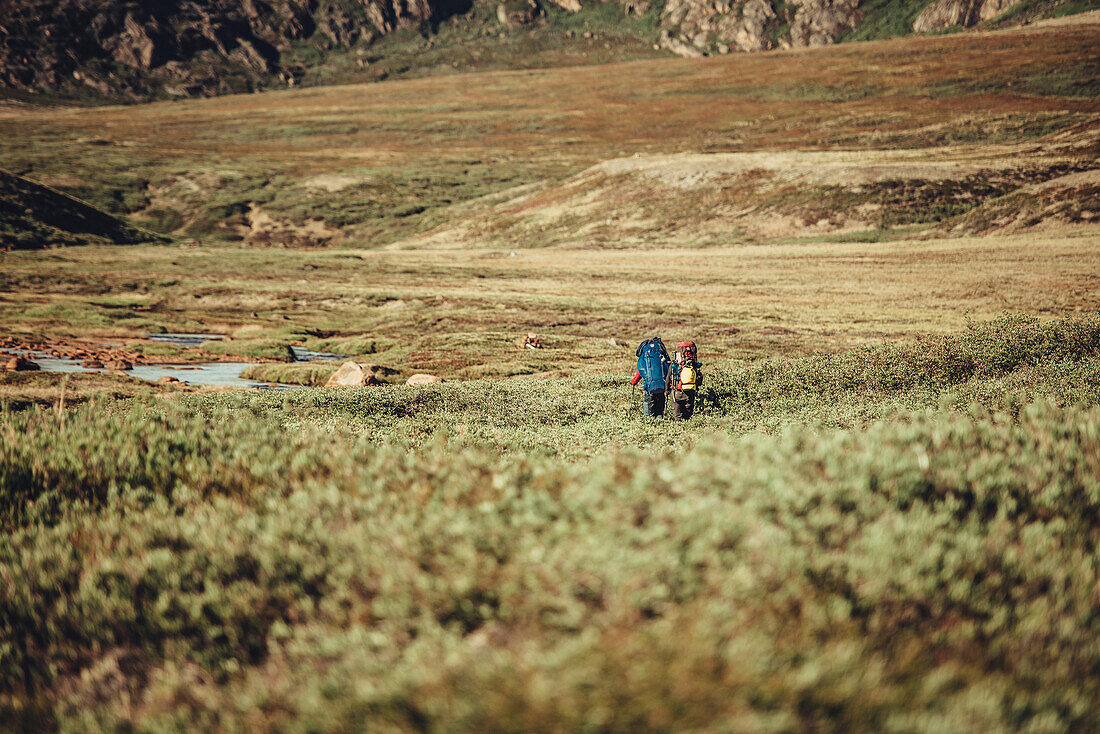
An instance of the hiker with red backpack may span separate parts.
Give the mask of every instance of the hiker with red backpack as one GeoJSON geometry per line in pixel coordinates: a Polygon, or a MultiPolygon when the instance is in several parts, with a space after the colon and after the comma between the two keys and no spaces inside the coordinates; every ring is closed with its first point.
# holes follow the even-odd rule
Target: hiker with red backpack
{"type": "Polygon", "coordinates": [[[647,416],[663,418],[665,408],[665,390],[672,361],[660,337],[654,337],[641,343],[636,352],[638,358],[636,371],[630,384],[635,387],[641,380],[643,391],[643,409],[647,416]]]}
{"type": "Polygon", "coordinates": [[[702,377],[700,371],[701,363],[697,361],[697,348],[693,341],[678,342],[674,360],[666,376],[665,394],[672,398],[672,420],[686,420],[691,418],[694,412],[696,393],[701,384],[702,377]]]}

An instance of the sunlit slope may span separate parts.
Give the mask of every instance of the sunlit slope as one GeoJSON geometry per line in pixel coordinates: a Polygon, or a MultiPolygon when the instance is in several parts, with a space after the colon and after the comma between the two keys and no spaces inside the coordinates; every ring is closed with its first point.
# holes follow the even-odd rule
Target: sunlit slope
{"type": "MultiPolygon", "coordinates": [[[[1095,121],[1100,110],[1096,87],[1100,24],[1080,23],[985,34],[909,39],[797,51],[690,60],[660,60],[591,67],[476,75],[336,87],[116,108],[47,110],[7,107],[0,115],[0,165],[54,186],[154,228],[207,241],[234,239],[256,244],[346,244],[368,247],[397,242],[450,222],[454,205],[529,184],[550,185],[605,161],[631,156],[837,149],[860,151],[957,147],[979,169],[990,155],[989,144],[1042,148],[1058,134],[1095,121]]],[[[1070,157],[1094,160],[1097,146],[1089,140],[1070,157]]]]}
{"type": "Polygon", "coordinates": [[[985,146],[979,158],[973,146],[891,151],[800,151],[634,156],[603,162],[561,182],[527,187],[453,211],[450,221],[425,235],[402,243],[435,248],[465,247],[471,244],[525,247],[558,245],[610,248],[680,245],[722,245],[792,240],[819,241],[824,237],[871,242],[932,234],[938,237],[1024,231],[1091,230],[1100,219],[1095,203],[1100,193],[1100,164],[1083,149],[1100,138],[1100,125],[1084,132],[1079,145],[1066,147],[985,146]]]}

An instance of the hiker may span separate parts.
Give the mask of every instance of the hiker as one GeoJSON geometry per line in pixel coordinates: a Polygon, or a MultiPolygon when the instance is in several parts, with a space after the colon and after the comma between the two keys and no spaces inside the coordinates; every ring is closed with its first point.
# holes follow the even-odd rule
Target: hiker
{"type": "Polygon", "coordinates": [[[664,416],[667,377],[671,366],[671,361],[666,348],[660,337],[654,337],[641,343],[636,352],[638,359],[636,371],[630,383],[635,387],[641,380],[643,389],[643,407],[646,415],[660,418],[664,416]]]}
{"type": "Polygon", "coordinates": [[[535,349],[541,349],[543,345],[540,338],[533,332],[529,332],[525,338],[523,346],[524,348],[535,349]]]}
{"type": "Polygon", "coordinates": [[[702,377],[699,369],[702,365],[697,360],[697,346],[691,341],[677,343],[674,361],[667,374],[665,388],[672,401],[672,420],[686,420],[691,418],[694,412],[696,393],[701,384],[702,377]]]}

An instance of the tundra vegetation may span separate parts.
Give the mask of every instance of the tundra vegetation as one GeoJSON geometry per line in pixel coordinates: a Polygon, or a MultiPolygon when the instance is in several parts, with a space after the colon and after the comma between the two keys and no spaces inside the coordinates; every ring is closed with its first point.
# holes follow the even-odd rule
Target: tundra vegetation
{"type": "MultiPolygon", "coordinates": [[[[0,334],[12,344],[112,341],[159,359],[249,359],[257,379],[320,384],[336,365],[286,362],[290,344],[447,379],[446,383],[255,392],[147,384],[122,375],[0,374],[0,729],[83,731],[988,731],[1087,732],[1100,720],[1100,298],[1096,211],[1096,23],[1078,22],[979,35],[962,34],[777,53],[403,81],[112,108],[0,107],[0,160],[26,249],[0,253],[0,334]],[[699,341],[706,380],[690,424],[643,418],[627,385],[636,342],[653,334],[699,341]],[[128,234],[117,243],[59,247],[49,228],[97,219],[96,209],[128,234]],[[151,332],[219,333],[229,338],[189,348],[146,340],[151,332]],[[73,216],[50,220],[35,199],[69,194],[73,216]],[[518,340],[534,329],[547,348],[525,351],[518,340]]],[[[898,3],[874,4],[886,35],[898,3]]]]}
{"type": "Polygon", "coordinates": [[[1100,717],[1095,584],[1100,483],[1100,316],[1046,321],[1011,316],[949,336],[807,358],[783,358],[711,371],[697,424],[671,424],[642,417],[615,379],[484,381],[275,394],[221,393],[126,401],[100,400],[75,409],[7,412],[0,419],[0,523],[0,717],[15,728],[68,730],[276,729],[285,731],[704,730],[1085,731],[1100,717]]]}

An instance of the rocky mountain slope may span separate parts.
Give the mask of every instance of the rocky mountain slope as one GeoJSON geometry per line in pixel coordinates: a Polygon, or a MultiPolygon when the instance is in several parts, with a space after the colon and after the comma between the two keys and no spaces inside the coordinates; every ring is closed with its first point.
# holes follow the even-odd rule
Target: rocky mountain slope
{"type": "Polygon", "coordinates": [[[4,16],[0,18],[0,81],[6,87],[28,90],[87,88],[104,95],[118,94],[142,97],[162,89],[171,95],[193,96],[245,90],[276,77],[291,79],[282,63],[284,54],[295,42],[311,39],[320,45],[343,46],[373,39],[395,29],[441,19],[455,10],[449,0],[399,0],[356,4],[316,3],[311,0],[106,0],[18,0],[6,3],[4,16]]]}
{"type": "Polygon", "coordinates": [[[133,244],[143,242],[163,241],[164,238],[133,228],[122,221],[82,201],[4,170],[0,168],[0,250],[21,249],[36,249],[50,245],[107,244],[133,244]]]}
{"type": "Polygon", "coordinates": [[[473,61],[466,54],[471,48],[480,68],[587,63],[630,58],[657,52],[692,56],[822,45],[842,40],[930,32],[988,22],[1015,7],[1023,20],[1038,13],[1094,7],[1096,0],[1000,0],[664,0],[619,0],[605,4],[584,0],[406,0],[8,0],[0,6],[0,89],[126,100],[214,95],[315,81],[373,80],[393,73],[407,75],[450,73],[473,61]],[[400,64],[377,64],[395,50],[382,41],[401,33],[410,46],[400,64]],[[317,77],[310,72],[320,66],[337,72],[317,77]],[[538,39],[521,36],[534,26],[541,30],[538,39]],[[463,32],[439,35],[447,23],[463,32]],[[540,45],[558,53],[539,52],[540,45]]]}

